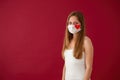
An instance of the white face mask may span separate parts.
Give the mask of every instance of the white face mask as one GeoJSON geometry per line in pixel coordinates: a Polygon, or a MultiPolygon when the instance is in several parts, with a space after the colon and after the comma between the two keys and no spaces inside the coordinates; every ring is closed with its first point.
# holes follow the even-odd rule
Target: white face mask
{"type": "Polygon", "coordinates": [[[68,31],[73,34],[74,34],[80,31],[81,29],[80,25],[77,24],[77,25],[70,24],[72,25],[68,25],[68,31]]]}

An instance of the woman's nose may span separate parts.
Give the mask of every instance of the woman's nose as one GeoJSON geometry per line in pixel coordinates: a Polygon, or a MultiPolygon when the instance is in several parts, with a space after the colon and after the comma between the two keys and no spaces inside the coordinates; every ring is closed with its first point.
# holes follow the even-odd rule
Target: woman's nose
{"type": "Polygon", "coordinates": [[[75,25],[75,23],[71,23],[71,25],[75,25]]]}

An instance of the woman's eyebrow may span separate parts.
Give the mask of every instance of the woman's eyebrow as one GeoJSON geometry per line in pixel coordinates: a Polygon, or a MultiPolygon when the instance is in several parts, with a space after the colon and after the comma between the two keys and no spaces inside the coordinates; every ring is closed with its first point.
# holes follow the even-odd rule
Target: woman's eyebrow
{"type": "Polygon", "coordinates": [[[77,23],[79,22],[75,22],[73,23],[77,23]]]}

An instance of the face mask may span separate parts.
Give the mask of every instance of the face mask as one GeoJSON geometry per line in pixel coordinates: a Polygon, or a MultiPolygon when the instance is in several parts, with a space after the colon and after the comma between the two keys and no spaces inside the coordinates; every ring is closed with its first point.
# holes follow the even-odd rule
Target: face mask
{"type": "Polygon", "coordinates": [[[74,34],[80,31],[81,30],[81,26],[77,24],[77,25],[70,24],[72,25],[68,25],[68,31],[73,34],[74,34]]]}

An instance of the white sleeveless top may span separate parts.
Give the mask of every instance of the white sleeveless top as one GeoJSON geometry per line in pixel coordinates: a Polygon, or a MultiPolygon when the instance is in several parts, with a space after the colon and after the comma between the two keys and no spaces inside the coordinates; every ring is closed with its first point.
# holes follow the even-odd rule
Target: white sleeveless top
{"type": "Polygon", "coordinates": [[[84,57],[84,53],[83,51],[82,59],[76,59],[73,55],[73,49],[67,49],[64,51],[65,63],[66,70],[65,73],[65,80],[83,80],[84,79],[85,71],[85,64],[84,60],[85,56],[84,57]]]}

